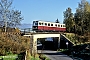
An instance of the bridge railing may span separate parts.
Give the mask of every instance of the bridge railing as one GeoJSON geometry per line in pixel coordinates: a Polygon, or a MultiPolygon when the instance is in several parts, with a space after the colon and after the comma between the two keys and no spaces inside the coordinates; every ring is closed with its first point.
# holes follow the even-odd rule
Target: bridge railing
{"type": "Polygon", "coordinates": [[[19,30],[23,33],[25,33],[36,32],[31,29],[33,28],[27,28],[19,30]]]}
{"type": "Polygon", "coordinates": [[[34,32],[32,28],[27,28],[25,29],[21,29],[21,33],[60,33],[64,34],[64,32],[62,32],[56,31],[58,32],[52,31],[46,31],[48,32],[41,30],[43,31],[34,30],[34,32]]]}

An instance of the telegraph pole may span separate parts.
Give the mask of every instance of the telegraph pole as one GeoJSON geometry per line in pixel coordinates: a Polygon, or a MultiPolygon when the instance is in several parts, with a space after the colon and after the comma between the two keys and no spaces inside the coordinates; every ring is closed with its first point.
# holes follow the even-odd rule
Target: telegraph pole
{"type": "Polygon", "coordinates": [[[7,21],[6,14],[6,10],[5,8],[4,15],[4,20],[5,32],[7,31],[7,21]]]}

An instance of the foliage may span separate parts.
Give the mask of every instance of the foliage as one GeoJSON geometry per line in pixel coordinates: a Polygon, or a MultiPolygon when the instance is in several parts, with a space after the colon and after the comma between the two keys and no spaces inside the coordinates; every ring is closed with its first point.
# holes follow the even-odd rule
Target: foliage
{"type": "Polygon", "coordinates": [[[90,33],[89,35],[90,31],[90,3],[89,2],[85,0],[81,0],[81,1],[79,4],[78,2],[78,6],[75,13],[72,13],[71,8],[66,9],[66,11],[64,11],[64,23],[66,24],[67,32],[71,32],[75,33],[76,39],[77,40],[80,42],[85,42],[89,41],[89,39],[90,33]]]}
{"type": "Polygon", "coordinates": [[[79,5],[76,11],[75,16],[75,22],[77,29],[76,31],[81,33],[79,34],[82,35],[87,32],[88,32],[88,28],[90,28],[88,26],[90,25],[89,21],[89,17],[88,17],[90,13],[90,11],[87,9],[90,9],[90,4],[87,2],[82,0],[80,4],[79,2],[79,5]]]}
{"type": "Polygon", "coordinates": [[[45,56],[46,55],[40,54],[39,58],[42,60],[51,60],[45,56]]]}
{"type": "Polygon", "coordinates": [[[58,19],[54,22],[59,23],[60,23],[58,19]]]}
{"type": "Polygon", "coordinates": [[[28,37],[19,36],[21,35],[14,33],[9,33],[11,32],[7,33],[1,33],[0,36],[0,55],[7,55],[8,53],[11,54],[11,52],[14,53],[20,54],[18,53],[23,52],[30,47],[29,46],[28,44],[30,43],[26,43],[30,40],[29,39],[28,37]],[[27,47],[27,45],[28,45],[28,46],[27,47]]]}
{"type": "Polygon", "coordinates": [[[78,4],[78,8],[76,10],[75,17],[74,15],[75,20],[74,20],[76,28],[75,26],[75,33],[76,33],[78,37],[78,41],[84,42],[89,40],[87,39],[90,37],[87,37],[89,32],[90,32],[90,28],[89,30],[90,24],[90,16],[89,18],[90,14],[90,3],[84,0],[82,0],[81,3],[78,4]]]}
{"type": "MultiPolygon", "coordinates": [[[[7,32],[15,32],[20,33],[20,30],[17,28],[13,28],[7,27],[6,30],[7,28],[7,32]]],[[[0,32],[4,32],[4,28],[2,27],[0,27],[0,32]]]]}
{"type": "Polygon", "coordinates": [[[16,60],[17,56],[18,55],[8,55],[6,56],[0,56],[1,59],[6,60],[16,60]]]}
{"type": "Polygon", "coordinates": [[[65,12],[64,10],[64,22],[62,22],[66,24],[67,31],[69,32],[73,31],[73,26],[74,24],[73,19],[73,15],[72,10],[69,6],[66,10],[65,12]]]}
{"type": "Polygon", "coordinates": [[[89,60],[90,59],[89,55],[90,57],[90,43],[86,44],[82,44],[74,46],[71,48],[67,50],[62,52],[63,53],[68,55],[73,58],[76,57],[77,57],[77,59],[78,60],[82,60],[81,59],[83,60],[89,60]],[[82,58],[80,59],[78,59],[78,58],[82,58]]]}
{"type": "Polygon", "coordinates": [[[37,57],[33,58],[35,57],[31,57],[30,60],[41,60],[37,57]]]}

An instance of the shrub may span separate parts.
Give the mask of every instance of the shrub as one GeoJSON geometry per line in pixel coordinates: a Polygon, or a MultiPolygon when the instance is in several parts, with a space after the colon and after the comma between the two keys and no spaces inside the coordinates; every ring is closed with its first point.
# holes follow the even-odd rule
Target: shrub
{"type": "Polygon", "coordinates": [[[8,55],[6,54],[18,53],[19,55],[20,52],[24,52],[25,50],[29,48],[29,41],[28,43],[29,39],[30,38],[22,36],[18,34],[15,33],[17,32],[12,33],[8,32],[10,33],[1,33],[0,36],[0,55],[8,55]],[[13,53],[11,53],[11,52],[12,52],[13,53]]]}

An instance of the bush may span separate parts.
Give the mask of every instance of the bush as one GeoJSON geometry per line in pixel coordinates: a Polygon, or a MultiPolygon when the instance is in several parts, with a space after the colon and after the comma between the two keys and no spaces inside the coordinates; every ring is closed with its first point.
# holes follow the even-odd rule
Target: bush
{"type": "Polygon", "coordinates": [[[18,34],[15,33],[17,32],[12,33],[8,32],[10,33],[6,32],[8,33],[0,33],[0,55],[5,55],[12,54],[13,53],[18,54],[25,51],[25,50],[29,48],[29,43],[31,43],[27,41],[31,40],[27,37],[22,36],[18,34]]]}

